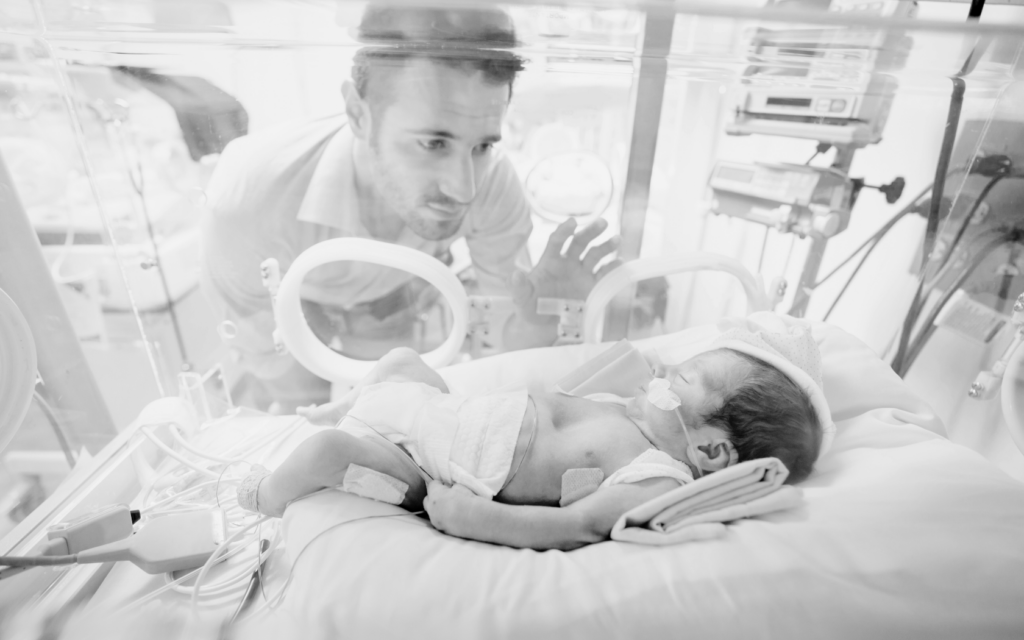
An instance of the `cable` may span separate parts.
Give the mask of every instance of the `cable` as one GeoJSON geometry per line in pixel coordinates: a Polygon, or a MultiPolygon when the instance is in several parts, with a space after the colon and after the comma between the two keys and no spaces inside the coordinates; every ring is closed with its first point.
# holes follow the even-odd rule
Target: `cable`
{"type": "Polygon", "coordinates": [[[37,391],[33,389],[33,396],[54,432],[60,446],[71,470],[76,466],[76,458],[72,449],[69,438],[51,406],[41,394],[37,391]]]}
{"type": "Polygon", "coordinates": [[[149,426],[143,426],[139,431],[165,453],[182,464],[196,471],[213,479],[216,479],[220,476],[206,468],[200,466],[181,455],[169,447],[152,433],[149,426]]]}
{"type": "Polygon", "coordinates": [[[757,273],[759,274],[762,273],[763,267],[763,263],[766,252],[769,236],[770,229],[767,225],[764,228],[764,234],[759,257],[757,273]]]}
{"type": "MultiPolygon", "coordinates": [[[[838,264],[835,268],[813,285],[812,289],[817,288],[836,274],[841,269],[852,260],[863,250],[871,244],[881,239],[901,219],[906,215],[911,212],[918,203],[931,189],[931,184],[916,196],[902,209],[897,213],[871,236],[866,240],[846,258],[838,264]]],[[[950,173],[955,173],[959,168],[950,173]]]]}
{"type": "Polygon", "coordinates": [[[205,453],[195,448],[188,443],[183,436],[179,427],[176,423],[168,423],[173,437],[180,446],[194,455],[213,461],[231,464],[238,462],[244,462],[244,460],[239,458],[225,458],[205,453]]]}
{"type": "Polygon", "coordinates": [[[944,255],[941,262],[935,271],[936,277],[946,265],[949,261],[956,247],[981,205],[985,200],[994,186],[1007,176],[1003,175],[998,175],[991,178],[989,182],[985,185],[977,197],[972,204],[944,255]]]}
{"type": "Polygon", "coordinates": [[[421,511],[392,514],[385,514],[371,515],[335,523],[317,534],[299,551],[294,560],[284,583],[280,591],[267,601],[265,606],[271,611],[277,608],[283,602],[285,594],[294,574],[295,569],[304,553],[320,538],[329,532],[348,524],[373,519],[415,516],[426,513],[422,509],[421,511]]]}
{"type": "Polygon", "coordinates": [[[192,588],[193,588],[191,603],[193,617],[198,617],[200,588],[202,582],[220,555],[221,549],[226,549],[233,542],[251,529],[265,521],[270,520],[271,516],[263,516],[252,523],[244,527],[224,541],[207,560],[201,569],[192,588]]]}
{"type": "Polygon", "coordinates": [[[129,162],[127,147],[124,134],[122,130],[123,120],[114,117],[110,122],[116,133],[116,137],[131,185],[138,198],[145,223],[149,240],[152,247],[155,264],[166,301],[176,341],[182,360],[182,365],[187,369],[191,369],[177,312],[167,279],[157,239],[145,194],[145,177],[137,142],[133,136],[131,142],[135,152],[134,163],[129,162]]]}
{"type": "Polygon", "coordinates": [[[242,598],[228,621],[228,625],[234,624],[251,603],[258,591],[263,591],[265,599],[265,592],[263,588],[262,568],[265,561],[262,556],[270,546],[270,541],[265,539],[261,539],[260,546],[260,552],[257,556],[257,564],[256,568],[252,573],[248,586],[242,598]]]}
{"type": "MultiPolygon", "coordinates": [[[[248,522],[246,513],[228,499],[222,492],[232,490],[237,479],[225,479],[224,475],[232,464],[249,463],[245,458],[257,457],[262,449],[276,447],[280,440],[290,437],[305,420],[298,417],[282,428],[265,429],[273,420],[269,418],[261,426],[244,434],[225,449],[224,453],[239,455],[239,458],[212,455],[186,442],[177,425],[166,423],[176,436],[175,440],[183,450],[183,455],[172,455],[168,465],[147,489],[142,502],[149,517],[198,508],[207,508],[216,503],[226,510],[229,530],[238,528],[217,551],[217,564],[245,550],[258,540],[258,536],[246,537],[246,532],[263,521],[248,522]],[[211,461],[211,467],[197,465],[184,454],[211,461]],[[174,483],[164,489],[158,489],[162,484],[174,483]]],[[[215,583],[203,584],[208,576],[204,575],[192,585],[183,585],[190,577],[199,577],[201,569],[176,579],[168,573],[169,583],[132,603],[145,602],[167,591],[196,595],[198,604],[204,606],[234,602],[239,591],[244,589],[252,567],[247,561],[244,567],[227,572],[215,583]]],[[[144,432],[151,440],[157,438],[152,431],[157,425],[143,425],[144,432]]],[[[276,547],[279,536],[275,535],[272,547],[276,547]]]]}
{"type": "Polygon", "coordinates": [[[15,567],[54,566],[75,564],[78,560],[78,554],[68,554],[70,555],[50,556],[0,556],[0,566],[15,567]]]}
{"type": "Polygon", "coordinates": [[[956,292],[988,256],[993,249],[1013,240],[1007,235],[1002,235],[989,242],[977,252],[973,260],[958,276],[932,308],[922,324],[922,329],[907,349],[907,354],[904,358],[905,362],[900,361],[900,369],[896,371],[901,377],[905,376],[935,329],[935,321],[941,311],[956,292]]]}
{"type": "Polygon", "coordinates": [[[881,241],[881,236],[874,241],[861,258],[826,312],[823,317],[823,321],[827,321],[833,311],[837,306],[840,300],[854,280],[860,270],[866,262],[868,258],[881,241]]]}

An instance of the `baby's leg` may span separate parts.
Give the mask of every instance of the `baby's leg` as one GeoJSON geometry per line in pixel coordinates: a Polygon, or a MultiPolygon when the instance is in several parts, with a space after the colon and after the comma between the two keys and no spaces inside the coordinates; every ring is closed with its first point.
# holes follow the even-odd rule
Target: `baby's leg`
{"type": "Polygon", "coordinates": [[[308,419],[311,423],[326,426],[334,426],[349,411],[364,387],[381,382],[420,382],[437,388],[447,394],[449,391],[443,379],[435,370],[425,363],[415,350],[405,347],[400,347],[392,350],[380,359],[368,375],[340,400],[313,408],[298,408],[298,414],[308,419]]]}
{"type": "Polygon", "coordinates": [[[268,515],[281,516],[289,502],[324,488],[342,485],[350,464],[355,464],[386,474],[404,482],[410,487],[401,506],[411,510],[420,510],[427,487],[412,462],[387,445],[372,438],[357,438],[343,431],[331,429],[317,433],[300,444],[274,472],[260,483],[257,503],[260,512],[268,515]]]}
{"type": "Polygon", "coordinates": [[[418,382],[433,386],[445,393],[449,392],[446,384],[441,376],[432,368],[424,362],[418,352],[410,348],[400,347],[391,351],[380,360],[374,370],[374,375],[369,376],[370,380],[359,384],[363,386],[377,382],[391,381],[396,382],[418,382]]]}

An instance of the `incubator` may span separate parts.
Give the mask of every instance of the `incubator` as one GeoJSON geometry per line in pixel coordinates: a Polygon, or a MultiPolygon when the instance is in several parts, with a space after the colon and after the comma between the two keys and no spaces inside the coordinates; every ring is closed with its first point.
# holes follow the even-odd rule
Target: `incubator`
{"type": "MultiPolygon", "coordinates": [[[[57,612],[153,612],[200,625],[199,635],[228,619],[282,633],[488,637],[623,637],[682,628],[723,636],[855,637],[898,630],[908,637],[1001,637],[1020,629],[1024,472],[1024,274],[1024,4],[1013,0],[739,0],[711,3],[597,0],[564,4],[536,2],[285,0],[7,0],[0,10],[0,556],[69,556],[130,538],[138,543],[76,566],[0,569],[0,624],[34,638],[57,612]],[[822,374],[837,440],[804,484],[802,507],[730,525],[725,538],[639,551],[623,541],[540,555],[456,540],[398,507],[340,491],[322,492],[271,519],[242,511],[235,496],[252,464],[273,467],[320,427],[306,406],[340,401],[395,347],[411,347],[461,394],[557,381],[623,338],[681,363],[723,318],[763,311],[808,319],[823,357],[822,374]],[[418,164],[391,154],[374,132],[396,124],[373,112],[357,71],[368,56],[395,56],[443,97],[463,96],[445,82],[400,56],[483,56],[515,78],[483,83],[474,101],[509,86],[496,111],[464,119],[481,140],[461,157],[462,134],[432,129],[413,142],[418,164]],[[417,213],[396,223],[382,212],[405,198],[417,213]],[[595,224],[589,256],[569,239],[595,224]],[[977,592],[955,607],[956,585],[977,592]],[[387,186],[368,198],[366,180],[387,186]]],[[[423,115],[432,92],[400,105],[403,114],[423,115]]]]}

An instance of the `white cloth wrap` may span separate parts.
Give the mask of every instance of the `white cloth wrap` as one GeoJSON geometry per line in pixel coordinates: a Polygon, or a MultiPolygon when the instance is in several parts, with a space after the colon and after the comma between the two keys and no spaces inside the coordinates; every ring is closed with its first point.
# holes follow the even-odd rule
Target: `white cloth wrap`
{"type": "Polygon", "coordinates": [[[796,507],[802,503],[802,492],[797,487],[783,485],[789,472],[777,458],[763,458],[742,462],[665,493],[624,513],[612,528],[611,538],[615,540],[655,545],[663,545],[722,536],[725,531],[724,523],[796,507]]]}
{"type": "Polygon", "coordinates": [[[383,382],[365,387],[339,427],[344,428],[368,425],[381,435],[406,449],[417,463],[429,476],[446,484],[461,484],[481,497],[492,498],[501,490],[510,470],[528,401],[526,389],[469,397],[443,393],[435,387],[417,382],[383,382]]]}
{"type": "Polygon", "coordinates": [[[645,451],[629,463],[614,472],[602,482],[601,487],[623,484],[635,483],[652,478],[661,477],[668,477],[676,480],[682,485],[693,481],[692,473],[687,465],[673,458],[665,452],[653,448],[645,451]]]}

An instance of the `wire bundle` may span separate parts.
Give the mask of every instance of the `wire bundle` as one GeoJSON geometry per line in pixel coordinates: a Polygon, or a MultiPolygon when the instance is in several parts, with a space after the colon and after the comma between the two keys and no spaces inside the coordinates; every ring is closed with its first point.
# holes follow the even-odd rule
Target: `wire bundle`
{"type": "MultiPolygon", "coordinates": [[[[190,597],[194,613],[201,607],[220,607],[238,600],[248,591],[256,575],[261,575],[265,561],[281,542],[276,520],[242,510],[235,499],[235,487],[251,466],[261,463],[303,424],[303,418],[296,418],[282,429],[267,428],[274,418],[268,417],[263,424],[216,453],[206,451],[188,441],[180,425],[172,422],[141,425],[138,434],[148,439],[167,456],[165,463],[145,484],[137,506],[143,514],[143,521],[171,513],[216,508],[224,510],[229,536],[203,567],[178,575],[165,573],[165,585],[125,605],[122,609],[133,609],[169,591],[190,597]],[[213,566],[236,557],[232,567],[221,572],[208,582],[213,566]],[[168,430],[176,447],[169,446],[156,433],[161,427],[168,430]]],[[[239,414],[237,409],[222,418],[206,424],[197,435],[214,435],[239,414]]]]}

